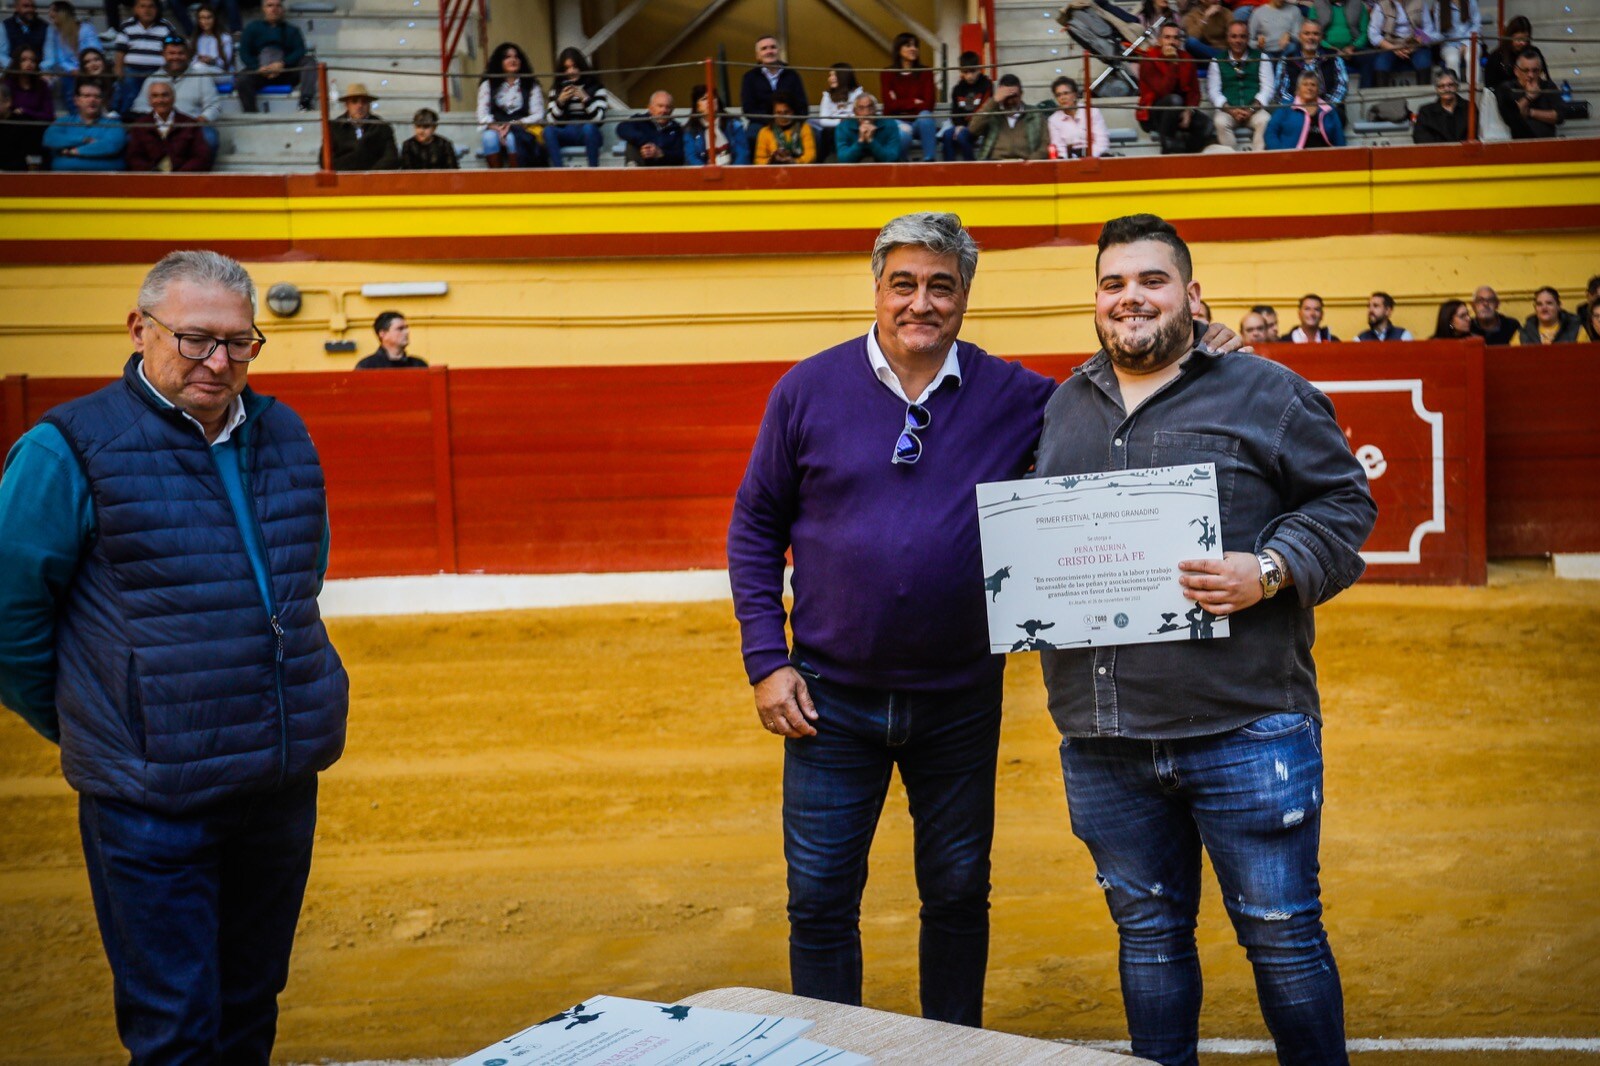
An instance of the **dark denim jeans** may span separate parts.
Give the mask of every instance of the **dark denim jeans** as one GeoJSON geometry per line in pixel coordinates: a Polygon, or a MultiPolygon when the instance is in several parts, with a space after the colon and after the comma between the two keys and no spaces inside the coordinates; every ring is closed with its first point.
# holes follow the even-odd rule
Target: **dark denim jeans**
{"type": "Polygon", "coordinates": [[[545,126],[546,146],[551,168],[560,168],[564,166],[561,149],[569,145],[584,145],[587,167],[594,168],[600,166],[600,153],[603,142],[603,135],[600,126],[594,123],[585,123],[578,125],[562,125],[550,124],[545,126]]]}
{"type": "Polygon", "coordinates": [[[1319,725],[1304,715],[1279,713],[1224,734],[1157,742],[1119,738],[1072,738],[1063,744],[1062,757],[1073,832],[1088,845],[1120,936],[1119,971],[1134,1054],[1171,1066],[1195,1065],[1202,984],[1194,934],[1200,895],[1201,848],[1209,855],[1239,941],[1254,969],[1259,1002],[1283,1064],[1346,1063],[1342,994],[1337,968],[1321,922],[1318,853],[1323,780],[1319,725]]]}
{"type": "Polygon", "coordinates": [[[988,897],[1002,685],[998,680],[972,688],[934,693],[873,690],[832,684],[801,668],[819,714],[814,737],[786,740],[783,814],[788,872],[791,974],[794,994],[853,1005],[861,1004],[862,957],[859,921],[861,900],[868,873],[868,854],[894,769],[899,768],[914,825],[914,867],[921,904],[920,975],[922,1013],[928,1018],[980,1027],[989,935],[988,897]]]}
{"type": "Polygon", "coordinates": [[[195,814],[170,816],[111,800],[80,796],[80,824],[94,905],[113,976],[116,1022],[133,1066],[228,1063],[232,1066],[267,1065],[275,1035],[278,996],[287,982],[289,958],[309,870],[316,817],[317,781],[313,778],[281,792],[232,800],[195,814]]]}

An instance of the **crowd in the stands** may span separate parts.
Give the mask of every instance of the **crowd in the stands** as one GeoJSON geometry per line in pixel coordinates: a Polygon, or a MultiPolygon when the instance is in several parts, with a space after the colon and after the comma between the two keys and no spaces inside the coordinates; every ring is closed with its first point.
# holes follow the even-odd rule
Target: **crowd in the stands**
{"type": "MultiPolygon", "coordinates": [[[[608,117],[613,100],[581,50],[565,48],[548,83],[514,41],[493,48],[476,89],[478,144],[458,146],[438,133],[438,113],[425,107],[412,117],[413,136],[401,143],[363,81],[344,84],[332,132],[332,167],[339,170],[454,169],[463,153],[475,148],[489,167],[563,166],[567,150],[598,167],[608,121],[614,122],[629,165],[757,164],[1066,159],[1110,153],[1113,131],[1073,76],[1056,77],[1047,100],[1028,100],[1017,72],[989,77],[978,54],[963,52],[943,99],[923,42],[910,32],[898,34],[875,78],[837,62],[811,84],[786,63],[777,37],[759,37],[733,112],[712,88],[696,85],[683,112],[667,91],[652,92],[646,109],[626,118],[608,117]]],[[[1350,88],[1432,78],[1436,99],[1412,114],[1398,101],[1416,143],[1458,142],[1472,135],[1517,139],[1549,137],[1578,106],[1553,84],[1526,17],[1514,17],[1480,58],[1484,105],[1474,114],[1465,93],[1472,33],[1483,33],[1478,0],[1142,0],[1137,13],[1110,0],[1068,0],[1057,18],[1075,41],[1110,65],[1096,100],[1136,97],[1137,124],[1168,154],[1235,149],[1241,135],[1257,150],[1300,150],[1346,144],[1350,88]]],[[[225,97],[234,93],[243,112],[258,111],[263,95],[282,95],[309,111],[317,93],[315,58],[281,0],[262,0],[259,18],[243,23],[238,0],[196,4],[133,0],[126,19],[117,0],[105,0],[107,30],[98,33],[69,0],[54,0],[42,14],[36,0],[17,0],[0,36],[0,169],[208,170],[219,146],[215,125],[225,97]]]]}
{"type": "MultiPolygon", "coordinates": [[[[1558,288],[1543,285],[1533,294],[1532,311],[1523,321],[1501,313],[1498,292],[1488,285],[1478,286],[1470,299],[1448,299],[1437,305],[1432,332],[1414,332],[1396,322],[1397,307],[1393,295],[1379,290],[1369,296],[1366,311],[1367,328],[1352,339],[1359,342],[1430,340],[1457,340],[1480,336],[1490,346],[1550,344],[1600,340],[1600,274],[1588,278],[1584,299],[1576,313],[1565,309],[1558,288]]],[[[1321,296],[1308,292],[1296,305],[1297,322],[1286,334],[1282,333],[1276,308],[1265,304],[1253,306],[1242,318],[1237,330],[1248,344],[1340,342],[1325,323],[1325,305],[1321,296]]],[[[1210,322],[1210,309],[1202,303],[1191,308],[1196,321],[1210,322]]]]}

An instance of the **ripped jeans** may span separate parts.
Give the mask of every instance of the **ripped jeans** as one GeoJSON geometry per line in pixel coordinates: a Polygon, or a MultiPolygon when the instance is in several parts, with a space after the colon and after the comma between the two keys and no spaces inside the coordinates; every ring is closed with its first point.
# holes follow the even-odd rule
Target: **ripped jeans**
{"type": "Polygon", "coordinates": [[[1169,1066],[1196,1065],[1202,981],[1194,934],[1201,888],[1201,848],[1209,855],[1239,942],[1253,967],[1259,1002],[1282,1064],[1346,1063],[1341,980],[1321,922],[1318,852],[1323,778],[1320,725],[1302,714],[1275,714],[1221,735],[1157,741],[1104,737],[1067,739],[1061,753],[1073,831],[1089,847],[1120,939],[1119,970],[1133,1053],[1169,1066]]]}

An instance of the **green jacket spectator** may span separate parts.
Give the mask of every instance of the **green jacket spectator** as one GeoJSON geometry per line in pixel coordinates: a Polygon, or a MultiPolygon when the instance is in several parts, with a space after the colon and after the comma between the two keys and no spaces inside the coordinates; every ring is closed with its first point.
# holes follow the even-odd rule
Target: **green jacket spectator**
{"type": "Polygon", "coordinates": [[[976,154],[979,160],[1040,160],[1048,158],[1048,115],[1054,108],[1054,103],[1038,106],[1022,105],[1019,111],[1000,110],[998,95],[985,103],[972,118],[968,128],[981,139],[976,154]]]}
{"type": "Polygon", "coordinates": [[[852,117],[840,120],[835,135],[835,144],[838,161],[842,163],[867,162],[898,162],[902,157],[902,142],[898,121],[877,116],[874,120],[874,130],[869,140],[863,142],[860,137],[861,119],[852,117]]]}

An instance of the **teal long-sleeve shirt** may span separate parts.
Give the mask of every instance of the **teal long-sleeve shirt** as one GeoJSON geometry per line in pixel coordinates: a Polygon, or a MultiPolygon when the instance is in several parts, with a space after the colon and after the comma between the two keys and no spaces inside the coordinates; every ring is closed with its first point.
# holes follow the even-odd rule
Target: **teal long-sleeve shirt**
{"type": "MultiPolygon", "coordinates": [[[[58,609],[98,532],[88,479],[68,443],[54,426],[42,423],[29,430],[9,452],[0,481],[0,703],[16,712],[45,738],[60,741],[55,700],[55,621],[58,609]]],[[[248,418],[228,440],[210,449],[240,528],[266,611],[271,610],[271,589],[265,551],[244,481],[241,459],[251,426],[248,418]]],[[[330,543],[326,523],[317,562],[319,582],[326,572],[330,543]]]]}

